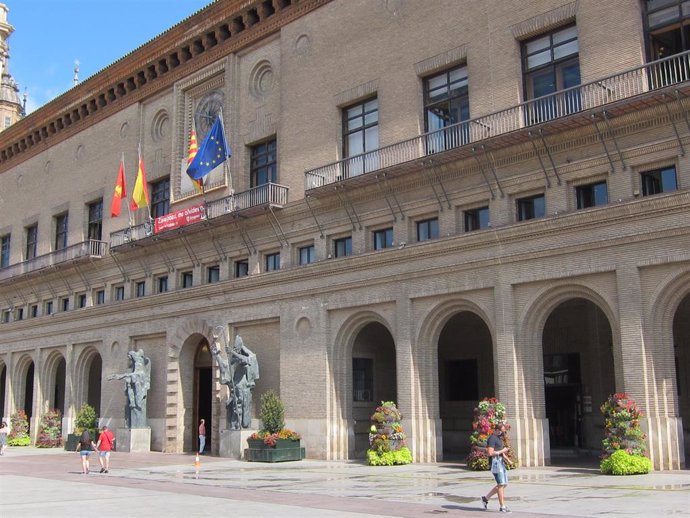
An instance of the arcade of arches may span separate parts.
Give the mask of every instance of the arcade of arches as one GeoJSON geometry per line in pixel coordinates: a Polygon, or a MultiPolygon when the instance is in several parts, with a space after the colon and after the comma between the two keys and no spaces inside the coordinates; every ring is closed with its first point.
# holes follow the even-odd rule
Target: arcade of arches
{"type": "MultiPolygon", "coordinates": [[[[369,418],[379,401],[396,400],[403,409],[415,398],[415,386],[403,372],[427,372],[435,391],[437,406],[427,404],[435,398],[426,398],[428,416],[436,416],[441,435],[435,459],[462,460],[469,450],[472,410],[482,397],[510,395],[512,389],[504,384],[513,384],[517,389],[512,410],[507,397],[509,417],[518,423],[515,442],[519,444],[521,411],[532,407],[535,419],[544,422],[543,442],[546,462],[564,452],[599,452],[604,429],[599,406],[609,394],[626,389],[621,347],[616,325],[604,303],[594,296],[558,296],[544,306],[541,317],[535,317],[529,346],[516,353],[519,376],[510,372],[510,365],[500,364],[497,352],[495,324],[484,312],[466,305],[447,312],[427,333],[438,336],[426,357],[409,363],[388,320],[372,313],[363,316],[349,331],[348,346],[328,361],[339,363],[342,374],[336,384],[337,405],[344,416],[345,457],[362,458],[368,446],[369,418]],[[530,394],[530,402],[519,401],[524,394],[530,394]]],[[[54,350],[3,356],[0,365],[0,400],[5,416],[24,408],[34,429],[42,412],[54,407],[71,417],[83,402],[93,405],[99,414],[103,402],[102,385],[105,376],[101,349],[94,344],[75,352],[54,350]],[[74,355],[73,367],[69,369],[68,354],[74,355]]],[[[205,332],[193,332],[182,341],[178,356],[170,355],[168,366],[160,366],[162,379],[167,379],[169,394],[177,394],[177,402],[167,403],[166,428],[184,432],[168,439],[161,448],[167,451],[192,451],[197,447],[199,418],[207,421],[207,445],[213,444],[223,417],[220,402],[223,398],[205,332]]],[[[672,325],[676,416],[690,420],[690,293],[669,301],[672,325]]],[[[423,433],[411,415],[410,433],[414,448],[414,435],[423,433]]],[[[68,432],[71,423],[66,421],[62,427],[68,432]]]]}

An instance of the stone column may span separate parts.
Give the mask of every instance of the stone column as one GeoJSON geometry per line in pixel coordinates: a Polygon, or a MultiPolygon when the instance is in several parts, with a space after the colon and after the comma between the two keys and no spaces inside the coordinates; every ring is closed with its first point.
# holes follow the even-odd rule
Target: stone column
{"type": "Polygon", "coordinates": [[[68,343],[65,348],[65,385],[64,408],[64,413],[61,424],[62,430],[62,434],[65,439],[72,428],[72,422],[74,417],[73,398],[73,373],[74,364],[73,357],[73,344],[68,343]]]}
{"type": "Polygon", "coordinates": [[[684,462],[684,450],[681,419],[674,413],[677,405],[674,399],[676,394],[668,394],[661,380],[671,376],[670,370],[675,368],[672,360],[668,362],[663,351],[659,351],[655,345],[663,341],[652,339],[651,327],[652,323],[645,322],[643,316],[644,301],[639,270],[635,264],[623,263],[617,270],[617,283],[619,306],[620,334],[620,347],[614,346],[614,355],[617,391],[625,392],[639,404],[645,415],[641,422],[642,427],[648,436],[649,455],[656,470],[679,469],[684,462]]]}

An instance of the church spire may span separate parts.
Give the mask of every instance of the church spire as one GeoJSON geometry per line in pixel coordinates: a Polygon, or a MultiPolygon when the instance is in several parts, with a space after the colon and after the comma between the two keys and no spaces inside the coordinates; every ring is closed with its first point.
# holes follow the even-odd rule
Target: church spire
{"type": "Polygon", "coordinates": [[[7,18],[9,10],[4,3],[0,3],[0,132],[24,116],[25,110],[19,95],[19,88],[9,71],[9,57],[10,57],[8,40],[10,36],[14,31],[14,27],[8,23],[7,18]]]}

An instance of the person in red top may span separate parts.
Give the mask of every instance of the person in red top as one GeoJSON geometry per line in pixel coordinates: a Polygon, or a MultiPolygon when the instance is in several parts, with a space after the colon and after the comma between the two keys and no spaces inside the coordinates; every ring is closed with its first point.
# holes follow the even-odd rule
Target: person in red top
{"type": "Polygon", "coordinates": [[[199,454],[203,454],[205,446],[206,437],[206,433],[205,420],[201,418],[199,426],[199,448],[198,452],[199,454]]]}
{"type": "Polygon", "coordinates": [[[96,446],[99,452],[99,462],[101,466],[100,473],[109,473],[110,454],[114,446],[115,440],[113,432],[109,430],[107,426],[103,426],[96,446]]]}

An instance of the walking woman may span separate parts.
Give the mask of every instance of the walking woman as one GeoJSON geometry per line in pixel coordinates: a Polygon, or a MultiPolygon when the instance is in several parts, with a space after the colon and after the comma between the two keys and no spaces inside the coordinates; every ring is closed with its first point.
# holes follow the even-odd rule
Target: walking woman
{"type": "Polygon", "coordinates": [[[7,438],[10,431],[8,424],[3,420],[0,427],[0,455],[4,455],[5,450],[7,446],[7,438]]]}
{"type": "Polygon", "coordinates": [[[98,451],[96,445],[93,441],[88,430],[84,430],[81,435],[79,442],[78,442],[76,451],[80,453],[82,464],[82,474],[89,474],[89,457],[92,451],[98,451]]]}

